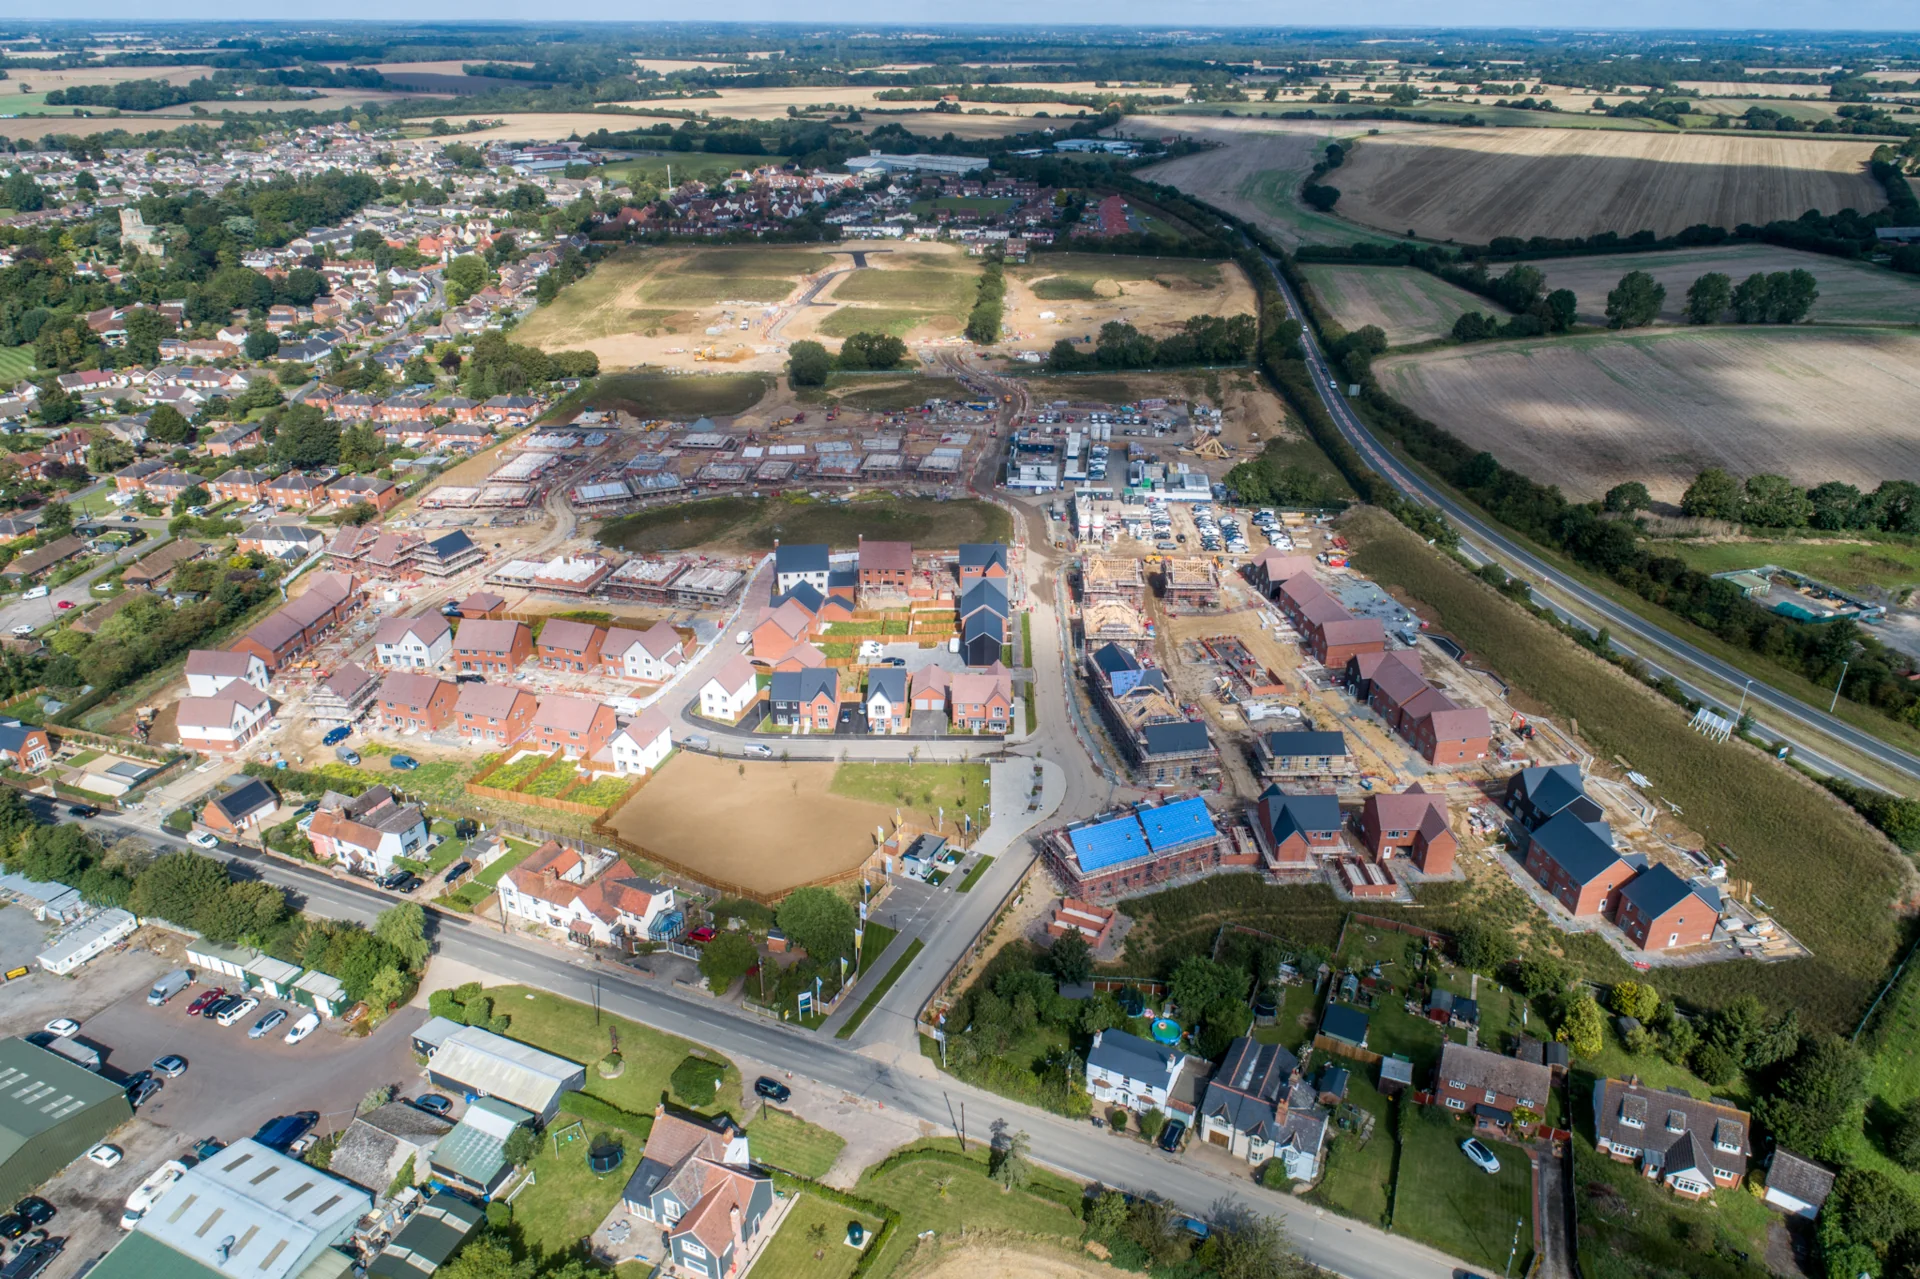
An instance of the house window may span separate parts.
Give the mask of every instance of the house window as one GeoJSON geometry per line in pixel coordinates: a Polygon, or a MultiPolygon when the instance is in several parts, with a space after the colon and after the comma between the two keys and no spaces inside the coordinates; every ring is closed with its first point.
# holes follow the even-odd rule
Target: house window
{"type": "Polygon", "coordinates": [[[1484,1091],[1484,1099],[1487,1104],[1495,1104],[1498,1094],[1493,1090],[1489,1089],[1484,1091]]]}
{"type": "Polygon", "coordinates": [[[1447,1097],[1445,1103],[1448,1108],[1462,1111],[1466,1109],[1466,1104],[1462,1099],[1451,1097],[1447,1097]]]}

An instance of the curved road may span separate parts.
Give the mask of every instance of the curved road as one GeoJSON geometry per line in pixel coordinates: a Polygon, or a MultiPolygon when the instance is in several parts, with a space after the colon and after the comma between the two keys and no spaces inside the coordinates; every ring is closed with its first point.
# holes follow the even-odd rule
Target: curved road
{"type": "MultiPolygon", "coordinates": [[[[1611,633],[1631,635],[1656,653],[1677,659],[1738,690],[1749,681],[1745,672],[1652,623],[1555,568],[1494,529],[1399,460],[1374,437],[1340,392],[1302,305],[1270,256],[1263,253],[1292,317],[1302,324],[1302,345],[1318,393],[1341,432],[1374,469],[1414,500],[1438,509],[1477,545],[1482,558],[1495,557],[1555,588],[1604,620],[1611,633]]],[[[1765,706],[1786,721],[1843,743],[1912,779],[1920,780],[1920,758],[1754,678],[1747,698],[1757,707],[1765,706]]],[[[1775,725],[1764,732],[1790,742],[1799,756],[1859,783],[1885,789],[1806,744],[1806,737],[1775,725]]],[[[1689,694],[1703,701],[1724,706],[1725,696],[1690,683],[1670,667],[1660,668],[1643,654],[1616,642],[1616,651],[1635,656],[1676,679],[1689,694]]],[[[1592,628],[1538,595],[1535,600],[1588,630],[1592,628]]]]}

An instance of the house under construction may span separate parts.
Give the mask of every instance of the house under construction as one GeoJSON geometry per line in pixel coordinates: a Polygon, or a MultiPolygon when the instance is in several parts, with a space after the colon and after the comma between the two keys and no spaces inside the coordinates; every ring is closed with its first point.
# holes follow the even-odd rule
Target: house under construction
{"type": "Polygon", "coordinates": [[[1100,599],[1122,599],[1138,609],[1145,605],[1146,581],[1139,561],[1131,557],[1112,557],[1088,556],[1083,560],[1082,577],[1082,597],[1089,602],[1100,599]]]}
{"type": "Polygon", "coordinates": [[[1221,583],[1218,568],[1212,559],[1204,557],[1168,557],[1162,563],[1162,593],[1169,605],[1198,610],[1219,608],[1221,604],[1221,583]]]}

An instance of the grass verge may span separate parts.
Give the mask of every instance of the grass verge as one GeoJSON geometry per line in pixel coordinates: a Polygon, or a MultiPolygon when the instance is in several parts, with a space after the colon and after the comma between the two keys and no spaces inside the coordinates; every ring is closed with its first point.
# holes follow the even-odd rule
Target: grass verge
{"type": "Polygon", "coordinates": [[[957,887],[956,891],[962,893],[970,892],[976,883],[993,863],[995,859],[991,856],[982,856],[968,872],[957,887]]]}
{"type": "Polygon", "coordinates": [[[851,1016],[835,1034],[836,1039],[847,1039],[856,1031],[885,995],[911,965],[913,961],[924,948],[924,943],[915,937],[900,958],[888,970],[871,989],[851,1016]]]}
{"type": "Polygon", "coordinates": [[[798,1176],[818,1180],[833,1166],[847,1143],[838,1134],[776,1107],[764,1106],[747,1127],[753,1158],[798,1176]]]}

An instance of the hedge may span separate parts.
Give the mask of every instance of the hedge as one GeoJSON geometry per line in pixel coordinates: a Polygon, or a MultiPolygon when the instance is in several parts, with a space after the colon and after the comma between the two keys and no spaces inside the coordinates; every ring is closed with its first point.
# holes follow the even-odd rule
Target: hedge
{"type": "Polygon", "coordinates": [[[625,1130],[645,1140],[650,1133],[654,1117],[630,1112],[583,1092],[569,1091],[561,1094],[558,1107],[560,1111],[586,1121],[605,1124],[625,1130]]]}
{"type": "MultiPolygon", "coordinates": [[[[784,1191],[808,1193],[852,1211],[881,1219],[882,1225],[874,1234],[850,1274],[849,1279],[860,1279],[870,1272],[901,1222],[900,1214],[892,1208],[873,1201],[863,1199],[819,1182],[777,1169],[770,1169],[775,1185],[784,1191]]],[[[884,1161],[880,1167],[885,1167],[889,1161],[884,1161]]]]}

